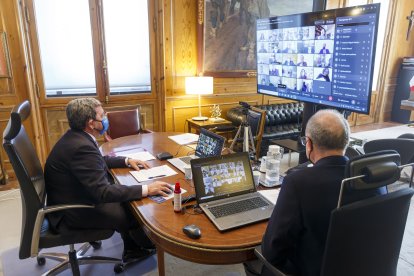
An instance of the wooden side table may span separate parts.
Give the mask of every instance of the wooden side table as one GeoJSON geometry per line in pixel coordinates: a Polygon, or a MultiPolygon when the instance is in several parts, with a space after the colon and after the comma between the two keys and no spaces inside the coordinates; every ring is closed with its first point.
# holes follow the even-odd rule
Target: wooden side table
{"type": "MultiPolygon", "coordinates": [[[[210,119],[209,119],[205,121],[195,121],[191,119],[187,119],[188,129],[188,133],[192,133],[193,128],[197,134],[201,128],[210,129],[221,126],[229,127],[232,126],[232,122],[231,122],[227,120],[223,119],[223,121],[217,122],[215,122],[210,119]]],[[[233,130],[228,130],[224,131],[215,131],[215,134],[216,133],[223,136],[227,139],[233,138],[233,130]]]]}

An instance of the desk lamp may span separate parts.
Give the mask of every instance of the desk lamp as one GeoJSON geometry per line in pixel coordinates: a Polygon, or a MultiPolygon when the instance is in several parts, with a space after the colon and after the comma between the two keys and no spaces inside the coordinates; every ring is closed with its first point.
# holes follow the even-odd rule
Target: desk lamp
{"type": "Polygon", "coordinates": [[[213,94],[213,77],[186,77],[185,82],[185,88],[186,94],[197,95],[198,95],[198,97],[199,115],[195,117],[192,118],[192,120],[197,121],[203,121],[208,120],[208,117],[202,116],[201,113],[201,95],[204,94],[213,94]]]}

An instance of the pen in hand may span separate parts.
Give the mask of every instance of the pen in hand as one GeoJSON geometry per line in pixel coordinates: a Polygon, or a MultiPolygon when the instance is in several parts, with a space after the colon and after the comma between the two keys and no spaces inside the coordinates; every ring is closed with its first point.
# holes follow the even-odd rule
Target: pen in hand
{"type": "Polygon", "coordinates": [[[148,179],[152,179],[161,177],[165,177],[166,175],[165,174],[163,175],[152,176],[148,177],[148,179]]]}

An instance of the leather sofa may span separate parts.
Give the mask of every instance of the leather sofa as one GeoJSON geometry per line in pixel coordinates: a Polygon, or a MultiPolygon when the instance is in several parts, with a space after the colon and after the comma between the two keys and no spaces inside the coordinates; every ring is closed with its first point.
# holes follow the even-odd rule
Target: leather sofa
{"type": "MultiPolygon", "coordinates": [[[[262,138],[260,156],[266,155],[271,140],[276,139],[296,139],[300,136],[303,108],[303,103],[296,103],[275,104],[267,105],[260,105],[254,106],[260,109],[266,110],[266,119],[262,138]]],[[[235,107],[228,110],[227,115],[227,119],[231,121],[234,126],[239,126],[243,118],[242,111],[242,107],[235,107]]]]}

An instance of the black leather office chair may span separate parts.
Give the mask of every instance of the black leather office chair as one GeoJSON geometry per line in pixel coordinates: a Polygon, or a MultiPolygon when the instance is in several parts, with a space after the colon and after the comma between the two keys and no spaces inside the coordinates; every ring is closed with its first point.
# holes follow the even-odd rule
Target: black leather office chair
{"type": "MultiPolygon", "coordinates": [[[[342,192],[345,185],[352,189],[362,191],[368,189],[375,189],[392,183],[399,179],[400,171],[400,155],[394,151],[383,151],[358,157],[348,162],[345,180],[343,180],[337,208],[332,211],[321,271],[321,276],[350,276],[364,276],[368,275],[385,276],[391,276],[396,275],[397,265],[411,199],[414,193],[412,188],[404,188],[388,194],[373,197],[344,205],[342,198],[342,192]]],[[[286,275],[266,261],[259,246],[255,249],[255,254],[274,275],[286,275]]]]}
{"type": "Polygon", "coordinates": [[[30,104],[27,100],[12,110],[10,119],[3,134],[3,146],[7,154],[15,172],[20,185],[22,204],[22,229],[19,253],[19,259],[25,259],[31,257],[37,257],[37,261],[39,265],[44,265],[47,257],[62,262],[43,275],[55,275],[66,269],[71,268],[73,275],[80,275],[79,269],[79,265],[90,263],[116,263],[116,269],[118,269],[122,260],[113,258],[96,256],[83,256],[92,245],[95,249],[99,248],[101,244],[100,240],[109,239],[113,234],[114,230],[68,230],[64,232],[56,233],[47,227],[48,223],[46,214],[72,208],[94,208],[94,206],[74,204],[76,205],[67,205],[45,206],[45,201],[46,195],[43,171],[35,150],[22,124],[30,114],[30,104]],[[67,255],[58,253],[39,253],[40,249],[54,247],[63,245],[69,245],[70,249],[67,255]],[[76,252],[73,245],[77,243],[86,243],[76,252]]]}
{"type": "MultiPolygon", "coordinates": [[[[379,151],[384,150],[395,150],[400,154],[401,158],[401,164],[403,165],[414,162],[414,139],[402,138],[396,138],[392,139],[383,139],[373,140],[369,141],[364,144],[363,149],[365,153],[370,153],[379,151]]],[[[409,186],[412,187],[412,182],[414,170],[412,167],[412,172],[410,178],[409,186]]]]}

